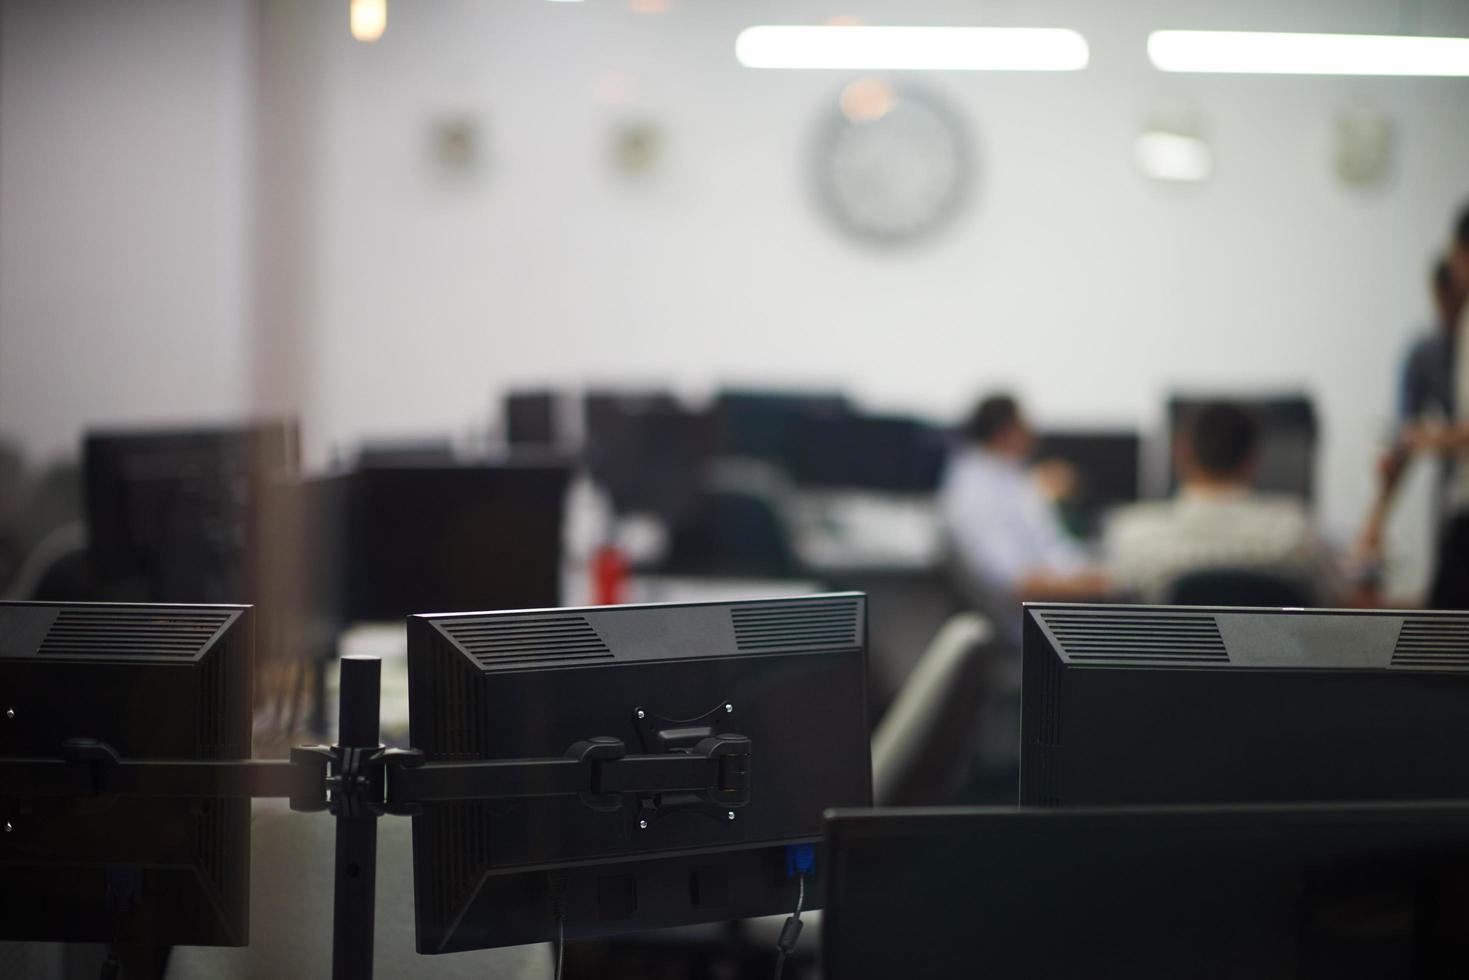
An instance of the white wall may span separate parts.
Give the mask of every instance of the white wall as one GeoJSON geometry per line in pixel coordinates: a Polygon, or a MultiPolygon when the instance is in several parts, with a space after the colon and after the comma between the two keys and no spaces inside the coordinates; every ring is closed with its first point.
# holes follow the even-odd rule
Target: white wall
{"type": "Polygon", "coordinates": [[[78,434],[88,425],[230,417],[246,410],[251,105],[250,12],[246,4],[189,0],[8,0],[0,6],[0,433],[19,440],[37,461],[75,453],[78,434]]]}
{"type": "MultiPolygon", "coordinates": [[[[1146,64],[1145,33],[1161,26],[1469,34],[1469,8],[1457,0],[1244,0],[1227,6],[1200,0],[989,0],[807,2],[672,0],[668,14],[636,15],[623,0],[557,4],[536,0],[391,0],[387,36],[372,46],[349,40],[344,2],[30,1],[4,4],[0,100],[0,426],[53,453],[89,421],[234,414],[262,395],[272,409],[301,396],[308,453],[368,436],[483,427],[497,393],[515,382],[666,378],[698,391],[723,382],[840,382],[871,404],[953,416],[985,385],[1016,384],[1043,421],[1155,421],[1170,386],[1309,387],[1327,424],[1322,480],[1327,521],[1345,532],[1366,505],[1369,461],[1387,420],[1398,354],[1427,311],[1424,271],[1456,204],[1469,197],[1469,81],[1165,76],[1146,64]],[[814,132],[846,75],[745,71],[733,59],[733,37],[747,23],[816,21],[836,13],[908,22],[1075,26],[1092,40],[1092,68],[1073,75],[942,74],[913,79],[959,107],[979,145],[979,194],[946,236],[913,251],[884,253],[847,242],[815,209],[807,164],[814,132]],[[1132,172],[1129,142],[1153,107],[1178,101],[1198,108],[1219,156],[1217,179],[1190,193],[1164,193],[1132,172]],[[1328,173],[1330,121],[1337,110],[1362,102],[1390,112],[1399,134],[1397,172],[1389,187],[1368,194],[1342,188],[1328,173]],[[626,118],[653,119],[668,137],[663,167],[646,181],[623,180],[609,166],[609,127],[626,118]],[[430,121],[446,114],[478,118],[486,139],[486,166],[470,177],[441,173],[429,154],[430,121]],[[609,71],[636,77],[633,102],[613,106],[593,93],[609,71]],[[251,174],[262,174],[260,238],[252,244],[251,174]],[[251,333],[252,306],[272,329],[251,333]],[[297,85],[304,107],[281,115],[297,85]],[[262,158],[252,155],[256,111],[262,158]],[[277,371],[299,379],[271,387],[277,371]]],[[[1422,555],[1422,505],[1398,527],[1422,555]]]]}
{"type": "MultiPolygon", "coordinates": [[[[359,46],[338,30],[330,55],[320,362],[307,426],[319,445],[375,433],[461,428],[483,418],[492,392],[519,381],[663,376],[697,388],[728,380],[830,379],[849,386],[870,403],[954,415],[986,384],[1016,383],[1043,419],[1153,422],[1171,385],[1309,388],[1325,417],[1324,515],[1343,532],[1366,506],[1370,459],[1389,419],[1392,381],[1402,346],[1427,315],[1425,270],[1456,205],[1469,197],[1469,81],[1449,80],[1167,76],[1150,69],[1143,48],[1147,30],[1166,26],[1390,32],[1399,29],[1398,4],[1325,0],[1308,3],[1009,2],[845,3],[839,11],[881,21],[1075,26],[1092,39],[1092,68],[1074,75],[945,74],[913,79],[957,105],[979,143],[980,188],[971,208],[943,239],[905,253],[880,252],[844,241],[815,210],[806,166],[814,129],[848,75],[742,70],[731,51],[737,29],[752,22],[817,20],[838,11],[826,4],[684,0],[665,15],[635,15],[622,3],[393,3],[384,40],[359,46]],[[1219,155],[1216,180],[1184,194],[1148,185],[1130,168],[1130,141],[1153,106],[1179,102],[1197,107],[1219,155]],[[1329,173],[1330,127],[1336,111],[1365,102],[1391,113],[1399,135],[1397,172],[1387,188],[1367,193],[1343,188],[1329,173]],[[608,164],[608,127],[627,116],[654,119],[668,134],[665,167],[646,182],[621,180],[608,164]],[[477,178],[448,180],[428,154],[430,120],[461,112],[482,121],[489,163],[477,178]],[[606,105],[593,92],[605,72],[634,74],[639,92],[632,106],[606,105]]],[[[1469,35],[1469,7],[1446,0],[1420,4],[1419,30],[1469,35]]]]}

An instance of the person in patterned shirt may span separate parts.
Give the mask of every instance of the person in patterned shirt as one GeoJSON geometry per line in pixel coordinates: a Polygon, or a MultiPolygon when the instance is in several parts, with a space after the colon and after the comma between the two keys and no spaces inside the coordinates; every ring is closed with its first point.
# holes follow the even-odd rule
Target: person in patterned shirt
{"type": "Polygon", "coordinates": [[[1302,501],[1292,496],[1262,494],[1251,487],[1259,454],[1260,434],[1258,421],[1243,407],[1222,401],[1200,407],[1189,421],[1177,448],[1181,487],[1172,499],[1136,504],[1115,514],[1105,530],[1103,551],[1112,575],[1140,599],[1156,602],[1166,601],[1175,582],[1188,573],[1209,570],[1257,571],[1294,582],[1318,604],[1334,604],[1343,594],[1341,575],[1333,557],[1315,531],[1302,501]]]}

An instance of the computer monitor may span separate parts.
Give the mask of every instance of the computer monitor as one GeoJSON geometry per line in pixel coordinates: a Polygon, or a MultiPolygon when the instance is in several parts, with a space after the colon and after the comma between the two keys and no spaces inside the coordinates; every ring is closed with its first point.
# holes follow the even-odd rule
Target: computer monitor
{"type": "Polygon", "coordinates": [[[639,390],[595,389],[586,392],[582,398],[583,429],[587,462],[596,477],[599,465],[605,460],[614,459],[623,452],[626,441],[636,433],[636,421],[644,415],[655,412],[663,413],[678,411],[681,407],[679,400],[671,391],[657,389],[639,390]]]}
{"type": "Polygon", "coordinates": [[[716,428],[716,453],[722,456],[750,457],[765,460],[787,468],[796,454],[791,430],[798,420],[806,418],[839,418],[852,412],[847,398],[838,391],[764,390],[726,389],[717,394],[713,411],[716,428]]]}
{"type": "MultiPolygon", "coordinates": [[[[344,618],[349,621],[394,621],[420,610],[446,611],[553,606],[559,603],[565,496],[570,477],[569,465],[503,465],[489,466],[386,466],[361,469],[339,480],[334,503],[345,511],[335,567],[344,580],[344,618]]],[[[331,502],[334,493],[325,487],[321,496],[331,502]]]]}
{"type": "Polygon", "coordinates": [[[621,514],[639,513],[653,515],[672,527],[688,518],[705,486],[705,478],[714,443],[710,414],[658,402],[621,404],[616,411],[606,408],[593,425],[589,423],[586,456],[591,477],[606,491],[615,510],[621,514]]]}
{"type": "Polygon", "coordinates": [[[843,489],[912,494],[933,493],[937,488],[947,449],[947,439],[943,431],[913,418],[838,414],[799,414],[790,422],[788,473],[801,486],[820,489],[843,489]]]}
{"type": "Polygon", "coordinates": [[[374,439],[365,441],[359,445],[355,456],[354,467],[360,469],[380,467],[441,466],[451,466],[456,464],[456,455],[451,438],[445,437],[427,437],[422,438],[388,439],[374,439]]]}
{"type": "Polygon", "coordinates": [[[565,443],[558,417],[558,394],[550,390],[523,390],[508,393],[503,400],[503,423],[507,443],[513,447],[545,448],[565,443]]]}
{"type": "Polygon", "coordinates": [[[1469,614],[1425,612],[1074,605],[1042,603],[1025,606],[1020,802],[1044,806],[1178,804],[1355,800],[1469,799],[1469,770],[1462,753],[1469,709],[1469,614]]]}
{"type": "Polygon", "coordinates": [[[294,425],[285,421],[211,429],[87,433],[83,447],[89,546],[92,569],[107,598],[164,602],[236,602],[254,595],[249,555],[259,529],[261,497],[267,484],[295,470],[298,454],[294,425]]]}
{"type": "Polygon", "coordinates": [[[1076,980],[1111,977],[1145,980],[1269,978],[1273,980],[1391,980],[1465,976],[1469,964],[1469,803],[1188,808],[968,809],[837,811],[827,822],[828,893],[822,920],[823,976],[836,980],[997,977],[1009,980],[1076,980]]]}
{"type": "Polygon", "coordinates": [[[1057,460],[1069,464],[1076,472],[1077,484],[1072,494],[1058,504],[1065,525],[1078,537],[1094,538],[1100,535],[1107,515],[1115,508],[1137,502],[1141,496],[1142,441],[1138,432],[1125,430],[1053,430],[1040,433],[1034,458],[1041,460],[1057,460]]]}
{"type": "MultiPolygon", "coordinates": [[[[1257,419],[1261,428],[1261,440],[1253,483],[1261,491],[1297,496],[1309,504],[1314,500],[1315,453],[1318,434],[1318,423],[1311,398],[1303,393],[1272,397],[1233,397],[1173,396],[1168,403],[1169,426],[1174,440],[1180,436],[1194,412],[1206,404],[1223,401],[1242,406],[1257,419]]],[[[1170,490],[1180,482],[1176,469],[1171,469],[1170,490]]]]}
{"type": "Polygon", "coordinates": [[[685,753],[710,734],[740,734],[750,739],[749,801],[732,810],[691,794],[603,798],[543,797],[512,801],[427,804],[413,820],[417,950],[432,954],[556,939],[560,908],[567,939],[784,912],[794,908],[798,885],[787,869],[786,846],[819,841],[825,807],[870,805],[871,777],[865,699],[865,598],[855,593],[769,601],[636,606],[411,617],[408,624],[411,737],[431,762],[562,756],[572,744],[596,736],[616,737],[633,753],[685,753]]]}
{"type": "MultiPolygon", "coordinates": [[[[86,738],[102,741],[128,759],[247,759],[251,755],[253,622],[249,606],[0,603],[0,758],[59,757],[65,739],[86,738]]],[[[0,939],[166,945],[244,945],[248,939],[250,800],[21,796],[0,784],[0,812],[7,832],[0,834],[0,939]]]]}

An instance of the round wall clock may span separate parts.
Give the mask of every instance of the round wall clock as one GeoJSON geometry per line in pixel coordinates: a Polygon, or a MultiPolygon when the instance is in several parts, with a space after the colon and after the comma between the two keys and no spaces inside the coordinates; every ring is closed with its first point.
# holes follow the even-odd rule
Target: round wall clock
{"type": "Polygon", "coordinates": [[[897,87],[881,79],[858,79],[843,89],[838,110],[822,127],[816,153],[816,183],[822,206],[841,228],[856,238],[883,244],[899,244],[927,237],[951,221],[962,207],[971,178],[970,146],[958,117],[941,100],[921,91],[897,87]]]}

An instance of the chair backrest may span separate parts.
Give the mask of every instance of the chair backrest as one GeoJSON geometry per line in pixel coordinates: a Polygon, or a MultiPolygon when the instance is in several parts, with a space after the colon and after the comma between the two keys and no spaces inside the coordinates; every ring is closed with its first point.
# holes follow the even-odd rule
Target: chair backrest
{"type": "Polygon", "coordinates": [[[19,601],[82,601],[95,600],[87,558],[87,528],[83,521],[73,521],[58,526],[41,538],[26,556],[0,598],[19,601]]]}
{"type": "Polygon", "coordinates": [[[1251,569],[1235,568],[1210,568],[1192,572],[1179,577],[1169,590],[1167,604],[1194,605],[1284,607],[1303,607],[1315,604],[1309,590],[1302,584],[1280,575],[1251,569]]]}
{"type": "Polygon", "coordinates": [[[970,611],[953,615],[938,631],[872,735],[874,803],[879,806],[941,804],[969,755],[977,711],[986,691],[990,654],[995,649],[993,628],[986,618],[970,611]]]}

